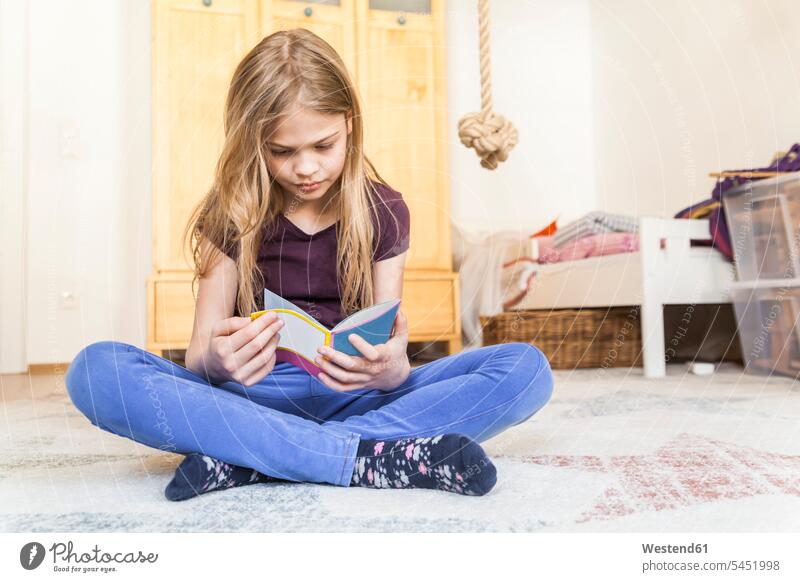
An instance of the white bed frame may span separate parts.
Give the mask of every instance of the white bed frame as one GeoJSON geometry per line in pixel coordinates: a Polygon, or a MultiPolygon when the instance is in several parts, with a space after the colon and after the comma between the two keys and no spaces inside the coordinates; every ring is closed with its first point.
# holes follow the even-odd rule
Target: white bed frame
{"type": "Polygon", "coordinates": [[[555,309],[589,307],[640,306],[644,375],[649,378],[665,377],[666,368],[663,306],[671,304],[730,303],[730,285],[735,279],[733,266],[715,249],[708,247],[690,247],[690,240],[710,240],[708,221],[695,219],[667,219],[642,217],[639,224],[639,251],[529,267],[536,271],[530,291],[513,309],[555,309]]]}

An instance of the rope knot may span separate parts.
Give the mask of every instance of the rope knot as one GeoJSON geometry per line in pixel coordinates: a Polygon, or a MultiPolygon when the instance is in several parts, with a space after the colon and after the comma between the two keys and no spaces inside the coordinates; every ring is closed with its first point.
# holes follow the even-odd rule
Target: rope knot
{"type": "Polygon", "coordinates": [[[469,148],[473,148],[481,159],[481,165],[485,168],[493,170],[497,168],[499,162],[505,161],[518,140],[518,133],[515,127],[501,115],[490,111],[486,112],[466,114],[459,122],[458,127],[459,138],[462,144],[469,148]]]}

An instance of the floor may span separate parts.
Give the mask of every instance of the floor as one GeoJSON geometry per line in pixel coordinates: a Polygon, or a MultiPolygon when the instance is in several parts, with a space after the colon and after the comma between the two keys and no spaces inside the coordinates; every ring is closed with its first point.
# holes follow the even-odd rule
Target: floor
{"type": "Polygon", "coordinates": [[[746,375],[735,364],[726,364],[709,378],[688,374],[685,365],[669,365],[667,379],[645,380],[640,369],[557,371],[553,400],[535,417],[483,444],[498,468],[498,485],[481,499],[425,490],[374,490],[305,484],[262,484],[213,493],[185,502],[171,504],[162,494],[181,456],[148,448],[95,428],[72,406],[65,393],[62,375],[1,376],[0,456],[0,532],[33,531],[426,531],[437,532],[494,531],[611,532],[666,531],[798,531],[800,510],[800,388],[787,378],[746,375]]]}

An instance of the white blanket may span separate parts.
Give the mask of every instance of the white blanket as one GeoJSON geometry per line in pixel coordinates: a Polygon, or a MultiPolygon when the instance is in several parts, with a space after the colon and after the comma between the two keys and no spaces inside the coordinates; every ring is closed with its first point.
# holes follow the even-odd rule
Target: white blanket
{"type": "Polygon", "coordinates": [[[462,335],[465,350],[482,346],[482,330],[479,317],[495,315],[504,311],[503,305],[523,293],[530,281],[522,275],[531,271],[523,269],[532,263],[530,237],[530,232],[535,232],[533,227],[528,231],[500,231],[492,233],[480,232],[476,233],[470,232],[453,224],[453,269],[459,273],[462,335]]]}

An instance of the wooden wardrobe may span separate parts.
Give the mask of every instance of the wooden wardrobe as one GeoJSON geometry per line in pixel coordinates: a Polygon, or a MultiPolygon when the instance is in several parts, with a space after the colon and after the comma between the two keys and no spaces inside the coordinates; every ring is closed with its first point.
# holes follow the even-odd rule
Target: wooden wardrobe
{"type": "Polygon", "coordinates": [[[457,274],[452,271],[450,222],[444,0],[325,0],[319,3],[290,0],[152,0],[153,145],[153,271],[147,280],[148,306],[148,350],[156,353],[187,348],[193,327],[195,298],[191,288],[190,248],[180,249],[180,236],[191,210],[211,185],[213,170],[223,143],[222,119],[225,95],[235,66],[256,43],[276,30],[300,27],[309,29],[329,42],[343,57],[358,86],[364,108],[366,152],[386,181],[404,196],[411,213],[411,237],[401,307],[409,322],[409,341],[447,341],[450,354],[462,349],[457,274]]]}

